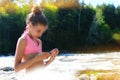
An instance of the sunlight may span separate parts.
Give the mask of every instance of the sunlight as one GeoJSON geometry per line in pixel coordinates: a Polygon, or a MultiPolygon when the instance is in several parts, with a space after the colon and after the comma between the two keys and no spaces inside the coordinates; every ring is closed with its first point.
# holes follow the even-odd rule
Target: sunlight
{"type": "Polygon", "coordinates": [[[15,2],[18,6],[22,7],[24,4],[28,4],[29,2],[29,0],[18,0],[20,1],[14,0],[14,4],[15,2]]]}
{"type": "Polygon", "coordinates": [[[54,5],[50,4],[47,4],[43,6],[50,10],[54,12],[58,10],[58,7],[54,5]]]}
{"type": "MultiPolygon", "coordinates": [[[[30,2],[30,0],[20,0],[16,1],[18,0],[14,0],[14,4],[15,3],[21,7],[25,4],[29,4],[30,2]]],[[[40,4],[42,0],[32,0],[33,3],[39,5],[40,4]]]]}
{"type": "Polygon", "coordinates": [[[5,13],[5,9],[2,7],[0,7],[0,14],[3,15],[7,15],[5,13]]]}
{"type": "Polygon", "coordinates": [[[34,3],[38,5],[40,4],[42,0],[33,0],[34,3]]]}

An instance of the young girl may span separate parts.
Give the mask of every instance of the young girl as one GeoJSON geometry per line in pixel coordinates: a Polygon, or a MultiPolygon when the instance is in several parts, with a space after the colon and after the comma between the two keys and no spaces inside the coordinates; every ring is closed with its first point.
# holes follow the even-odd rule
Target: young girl
{"type": "Polygon", "coordinates": [[[23,69],[24,69],[28,72],[35,69],[35,68],[44,67],[48,65],[54,60],[56,56],[59,52],[59,50],[57,48],[52,50],[49,52],[42,52],[42,43],[40,39],[37,38],[40,37],[41,37],[44,32],[45,32],[48,27],[47,21],[46,18],[43,13],[42,10],[40,10],[39,6],[34,6],[31,11],[31,13],[27,16],[26,23],[27,24],[26,29],[19,39],[18,40],[16,47],[15,58],[14,70],[17,72],[23,69]],[[48,59],[49,57],[49,60],[44,63],[44,59],[48,59]]]}

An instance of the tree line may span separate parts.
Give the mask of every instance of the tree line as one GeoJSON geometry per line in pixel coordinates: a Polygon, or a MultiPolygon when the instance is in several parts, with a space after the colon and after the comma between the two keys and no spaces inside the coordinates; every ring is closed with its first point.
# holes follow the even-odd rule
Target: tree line
{"type": "MultiPolygon", "coordinates": [[[[43,6],[42,6],[44,13],[45,14],[47,18],[49,23],[49,27],[48,29],[41,38],[43,43],[43,49],[45,50],[49,50],[56,47],[60,49],[61,50],[74,50],[77,48],[87,46],[101,45],[108,44],[115,44],[115,43],[113,35],[115,33],[119,33],[120,31],[120,6],[116,7],[114,5],[110,4],[107,5],[105,4],[94,7],[92,5],[88,5],[84,6],[81,8],[72,7],[70,8],[57,7],[56,5],[52,4],[48,4],[43,6]],[[80,24],[80,25],[77,24],[81,23],[80,24]]],[[[6,53],[13,52],[15,51],[16,43],[18,39],[24,31],[26,24],[25,22],[26,16],[30,11],[31,9],[31,5],[29,4],[22,5],[22,7],[11,1],[12,2],[7,3],[3,5],[0,5],[0,53],[6,53]]]]}

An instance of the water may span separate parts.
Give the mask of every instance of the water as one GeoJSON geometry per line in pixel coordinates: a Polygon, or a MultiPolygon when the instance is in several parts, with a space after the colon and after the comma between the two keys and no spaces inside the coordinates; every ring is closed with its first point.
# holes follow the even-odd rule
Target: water
{"type": "MultiPolygon", "coordinates": [[[[67,76],[73,75],[72,76],[74,77],[75,72],[83,70],[91,69],[98,70],[111,70],[120,69],[120,53],[118,52],[112,52],[110,53],[105,53],[89,54],[71,54],[59,55],[51,65],[46,68],[46,71],[52,72],[52,76],[51,74],[52,77],[54,73],[56,76],[58,73],[58,77],[57,78],[59,79],[57,80],[61,80],[58,78],[61,74],[62,78],[62,80],[68,80],[63,78],[66,78],[62,76],[66,75],[67,76]]],[[[14,56],[10,56],[8,57],[0,57],[0,68],[8,66],[13,67],[14,63],[14,56]]],[[[0,71],[0,79],[9,78],[8,80],[15,80],[16,74],[13,72],[15,71],[11,72],[6,72],[0,71]],[[4,76],[8,75],[7,76],[7,77],[4,76]]],[[[19,76],[19,75],[20,74],[16,75],[19,76]]]]}

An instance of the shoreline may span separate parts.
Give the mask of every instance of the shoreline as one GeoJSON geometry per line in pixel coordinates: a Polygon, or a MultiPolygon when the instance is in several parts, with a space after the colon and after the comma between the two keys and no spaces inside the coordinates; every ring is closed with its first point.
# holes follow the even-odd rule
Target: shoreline
{"type": "MultiPolygon", "coordinates": [[[[97,53],[102,53],[115,52],[120,52],[120,45],[116,44],[117,45],[113,44],[109,44],[105,45],[98,45],[88,46],[74,47],[73,49],[69,50],[60,50],[60,53],[58,54],[66,54],[67,53],[72,54],[76,53],[74,54],[82,54],[80,53],[85,54],[89,54],[87,53],[92,54],[90,53],[94,54],[92,53],[96,54],[97,53]]],[[[14,56],[15,54],[15,52],[10,52],[8,53],[0,53],[0,57],[3,56],[14,56]]]]}

